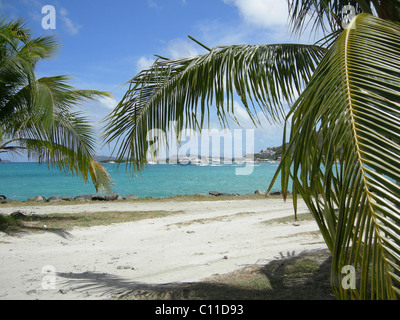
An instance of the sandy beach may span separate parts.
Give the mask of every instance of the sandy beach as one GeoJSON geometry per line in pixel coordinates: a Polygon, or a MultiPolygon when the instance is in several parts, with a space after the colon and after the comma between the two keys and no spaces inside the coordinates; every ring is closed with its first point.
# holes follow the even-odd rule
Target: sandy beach
{"type": "MultiPolygon", "coordinates": [[[[285,203],[282,199],[267,199],[257,200],[183,201],[128,201],[94,202],[70,205],[61,205],[0,207],[0,214],[9,214],[18,211],[28,214],[36,214],[114,211],[178,211],[165,217],[93,227],[77,227],[65,234],[59,234],[52,232],[30,233],[14,236],[0,233],[0,300],[14,299],[28,300],[37,299],[109,299],[128,290],[139,289],[144,286],[199,281],[217,274],[229,273],[248,265],[265,264],[274,260],[312,250],[327,248],[322,238],[317,232],[318,228],[313,219],[295,223],[266,222],[294,214],[291,199],[285,203]]],[[[304,204],[299,202],[299,214],[309,212],[304,204]]]]}

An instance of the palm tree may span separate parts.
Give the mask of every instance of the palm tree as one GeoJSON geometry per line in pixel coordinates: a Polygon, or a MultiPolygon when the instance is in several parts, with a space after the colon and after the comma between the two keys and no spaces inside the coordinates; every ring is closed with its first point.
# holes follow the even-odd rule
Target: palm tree
{"type": "Polygon", "coordinates": [[[44,77],[39,79],[35,78],[35,67],[39,61],[50,57],[55,54],[56,46],[55,40],[52,36],[33,38],[21,20],[7,22],[4,18],[0,23],[0,152],[17,152],[27,150],[29,156],[36,155],[40,162],[46,162],[64,171],[81,175],[85,182],[91,177],[97,191],[110,188],[111,179],[104,167],[93,159],[95,143],[96,143],[94,131],[88,120],[78,112],[73,108],[85,100],[109,95],[104,92],[89,90],[76,90],[67,84],[69,79],[65,76],[44,77]]]}
{"type": "Polygon", "coordinates": [[[146,162],[146,154],[152,142],[146,140],[146,132],[153,129],[167,130],[169,121],[176,121],[179,128],[201,128],[212,104],[216,109],[221,125],[225,125],[229,116],[234,116],[233,95],[238,94],[249,115],[258,125],[257,110],[262,110],[270,121],[280,121],[285,123],[282,160],[269,190],[281,172],[281,183],[285,199],[291,180],[295,210],[299,193],[315,218],[332,256],[331,284],[337,297],[343,299],[396,299],[400,292],[400,188],[396,183],[400,178],[400,137],[398,129],[400,118],[400,24],[400,2],[392,0],[360,0],[356,1],[328,0],[288,0],[291,28],[295,34],[301,34],[310,24],[315,31],[322,30],[326,36],[314,45],[288,44],[218,46],[199,56],[172,60],[161,57],[147,70],[143,70],[131,80],[129,88],[120,103],[108,117],[104,137],[107,142],[121,139],[118,155],[132,160],[135,170],[140,170],[146,162]],[[358,280],[355,288],[342,285],[348,265],[356,271],[358,280]],[[347,26],[343,23],[342,10],[346,5],[351,5],[356,15],[347,26]],[[285,102],[290,103],[290,111],[285,115],[283,106],[285,102]]]}

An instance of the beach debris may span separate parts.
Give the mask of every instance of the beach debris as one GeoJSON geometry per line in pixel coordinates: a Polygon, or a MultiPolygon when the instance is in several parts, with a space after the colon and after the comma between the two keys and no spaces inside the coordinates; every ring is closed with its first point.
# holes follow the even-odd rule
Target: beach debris
{"type": "Polygon", "coordinates": [[[135,270],[135,268],[127,265],[124,266],[122,265],[116,267],[118,268],[116,269],[121,270],[135,270]]]}
{"type": "Polygon", "coordinates": [[[37,290],[31,289],[33,290],[26,291],[26,294],[30,295],[34,294],[38,294],[41,293],[37,291],[39,290],[37,290]]]}

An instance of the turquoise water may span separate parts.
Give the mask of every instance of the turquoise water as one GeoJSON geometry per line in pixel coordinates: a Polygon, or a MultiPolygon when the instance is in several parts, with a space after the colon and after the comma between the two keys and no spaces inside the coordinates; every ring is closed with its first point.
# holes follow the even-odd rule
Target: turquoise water
{"type": "MultiPolygon", "coordinates": [[[[236,169],[240,167],[234,165],[204,166],[191,165],[187,166],[179,166],[168,164],[150,165],[144,169],[139,177],[135,177],[125,169],[125,165],[105,164],[114,181],[113,191],[123,196],[134,194],[140,197],[150,196],[155,197],[165,197],[177,195],[185,195],[203,193],[207,193],[211,190],[228,193],[251,194],[257,189],[266,190],[279,164],[273,163],[262,163],[254,165],[252,174],[246,175],[236,175],[236,169]]],[[[0,163],[0,194],[4,195],[9,199],[23,200],[39,195],[47,198],[54,195],[67,196],[74,196],[85,194],[96,193],[91,181],[85,185],[80,177],[65,174],[55,169],[50,169],[45,165],[40,165],[36,163],[0,163]]],[[[272,191],[280,191],[280,181],[277,181],[272,191]]]]}

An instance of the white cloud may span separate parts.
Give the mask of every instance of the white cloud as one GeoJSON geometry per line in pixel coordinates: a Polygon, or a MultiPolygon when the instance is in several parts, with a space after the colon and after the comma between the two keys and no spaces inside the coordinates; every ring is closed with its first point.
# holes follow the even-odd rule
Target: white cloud
{"type": "Polygon", "coordinates": [[[222,0],[226,3],[235,5],[239,9],[240,14],[247,23],[255,25],[262,28],[283,27],[287,26],[288,16],[288,6],[286,0],[222,0]]]}
{"type": "Polygon", "coordinates": [[[167,46],[164,51],[166,52],[167,57],[173,59],[185,57],[190,57],[199,55],[202,52],[199,45],[198,45],[188,38],[189,39],[185,40],[179,38],[178,39],[170,40],[167,45],[167,46]]]}
{"type": "Polygon", "coordinates": [[[82,111],[91,119],[96,127],[101,127],[102,125],[101,123],[110,112],[117,106],[118,102],[112,97],[101,97],[100,99],[85,102],[80,109],[82,111]]]}
{"type": "MultiPolygon", "coordinates": [[[[284,128],[283,124],[271,124],[265,116],[261,111],[257,113],[258,119],[260,120],[261,126],[258,123],[256,127],[252,121],[250,117],[244,107],[238,102],[234,100],[234,114],[238,121],[241,126],[241,128],[245,130],[250,129],[254,129],[254,147],[256,151],[270,147],[277,146],[282,144],[282,139],[284,128]]],[[[232,128],[236,127],[236,125],[233,125],[232,128]]]]}
{"type": "Polygon", "coordinates": [[[139,58],[136,64],[136,65],[138,72],[142,70],[148,69],[154,62],[154,59],[145,57],[146,56],[143,56],[139,58]]]}
{"type": "Polygon", "coordinates": [[[254,125],[247,111],[236,101],[234,101],[234,115],[239,124],[244,128],[254,128],[254,125]]]}
{"type": "Polygon", "coordinates": [[[64,8],[60,8],[59,12],[62,20],[64,23],[67,29],[70,34],[74,35],[78,34],[80,29],[83,26],[74,23],[68,16],[68,11],[64,8]]]}
{"type": "Polygon", "coordinates": [[[112,110],[116,107],[117,103],[117,101],[112,97],[102,97],[99,99],[99,103],[106,108],[110,110],[112,110]]]}
{"type": "MultiPolygon", "coordinates": [[[[164,56],[170,59],[176,59],[184,57],[190,57],[199,55],[205,51],[202,48],[191,40],[189,39],[186,40],[179,38],[175,39],[169,41],[160,52],[160,55],[164,56]]],[[[153,64],[156,59],[157,58],[153,57],[141,56],[136,62],[137,72],[147,69],[153,64]]]]}
{"type": "Polygon", "coordinates": [[[147,0],[147,3],[150,8],[152,8],[159,9],[160,7],[155,1],[151,0],[147,0]]]}

